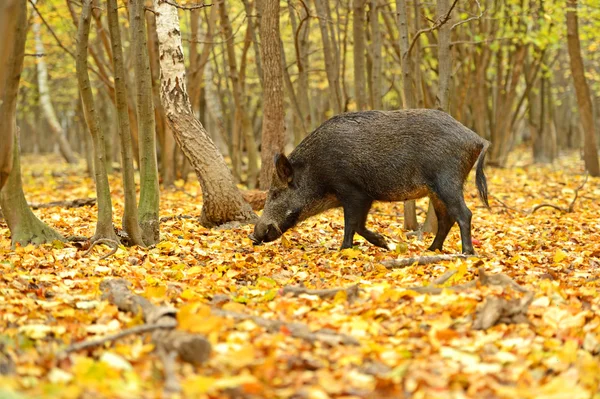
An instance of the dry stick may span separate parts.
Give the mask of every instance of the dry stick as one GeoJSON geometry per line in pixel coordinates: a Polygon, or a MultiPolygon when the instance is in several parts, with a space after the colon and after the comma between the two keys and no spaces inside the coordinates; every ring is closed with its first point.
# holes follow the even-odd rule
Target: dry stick
{"type": "Polygon", "coordinates": [[[574,210],[574,205],[578,197],[579,190],[581,190],[586,183],[588,179],[588,175],[587,170],[583,181],[575,190],[575,194],[568,208],[564,208],[556,205],[545,203],[537,205],[531,210],[531,214],[544,207],[550,207],[556,209],[565,213],[572,213],[574,210]]]}
{"type": "Polygon", "coordinates": [[[29,205],[31,209],[39,209],[52,207],[75,208],[86,206],[92,206],[96,204],[96,198],[78,198],[80,199],[61,201],[54,201],[46,203],[30,203],[29,205]]]}
{"type": "Polygon", "coordinates": [[[351,302],[358,297],[359,291],[358,285],[353,285],[349,287],[345,288],[318,289],[314,290],[312,289],[308,289],[302,285],[297,286],[286,286],[281,289],[281,294],[285,295],[287,294],[291,294],[294,296],[298,296],[302,294],[313,295],[320,297],[322,299],[331,299],[335,297],[337,293],[342,291],[346,293],[348,301],[351,302]]]}
{"type": "Polygon", "coordinates": [[[389,269],[402,268],[410,266],[415,264],[420,265],[425,265],[434,263],[442,261],[447,261],[457,259],[477,258],[477,255],[455,254],[441,254],[443,255],[424,256],[407,258],[405,259],[398,259],[386,260],[381,262],[385,267],[389,269]]]}
{"type": "Polygon", "coordinates": [[[209,7],[213,5],[214,4],[204,4],[204,3],[188,5],[180,5],[173,1],[165,0],[161,1],[179,9],[186,10],[194,10],[209,7]]]}
{"type": "Polygon", "coordinates": [[[133,334],[141,334],[151,332],[161,328],[172,328],[172,326],[167,326],[156,324],[144,324],[127,329],[115,334],[109,335],[101,338],[79,342],[71,345],[58,353],[58,356],[63,356],[72,352],[78,351],[98,346],[101,346],[109,342],[115,341],[133,334]]]}
{"type": "Polygon", "coordinates": [[[219,309],[217,308],[211,308],[212,314],[223,317],[228,317],[232,318],[236,321],[241,321],[250,320],[269,331],[274,333],[285,330],[293,337],[302,339],[310,343],[321,342],[333,346],[341,344],[350,345],[359,345],[359,341],[354,337],[328,329],[323,329],[315,331],[311,331],[306,324],[294,322],[285,322],[277,320],[272,320],[257,316],[219,309]]]}
{"type": "MultiPolygon", "coordinates": [[[[476,312],[472,327],[474,329],[486,329],[499,323],[511,324],[512,323],[527,323],[527,310],[534,297],[534,292],[528,290],[522,287],[505,274],[487,274],[481,266],[478,270],[479,275],[478,279],[466,283],[443,288],[439,287],[424,286],[420,287],[407,287],[406,289],[426,294],[438,295],[445,289],[457,291],[464,290],[476,287],[478,282],[482,285],[492,285],[508,287],[525,294],[522,298],[510,300],[494,297],[487,298],[483,305],[478,308],[476,312]]],[[[449,280],[457,271],[450,271],[432,281],[432,284],[441,284],[449,280]]]]}
{"type": "MultiPolygon", "coordinates": [[[[131,312],[136,316],[141,316],[147,324],[156,324],[175,327],[176,323],[176,310],[157,306],[154,305],[144,297],[137,295],[130,291],[128,282],[123,279],[106,279],[101,282],[102,299],[107,300],[121,311],[131,312]]],[[[211,345],[204,336],[183,331],[163,328],[153,332],[152,340],[159,353],[162,349],[167,353],[176,352],[183,361],[193,364],[201,364],[208,359],[211,352],[211,345]]]]}
{"type": "Polygon", "coordinates": [[[104,244],[113,246],[112,250],[108,253],[99,258],[102,260],[114,254],[118,250],[119,244],[117,241],[111,239],[105,238],[101,238],[91,243],[90,248],[84,252],[83,257],[87,256],[96,245],[100,244],[104,244]]]}

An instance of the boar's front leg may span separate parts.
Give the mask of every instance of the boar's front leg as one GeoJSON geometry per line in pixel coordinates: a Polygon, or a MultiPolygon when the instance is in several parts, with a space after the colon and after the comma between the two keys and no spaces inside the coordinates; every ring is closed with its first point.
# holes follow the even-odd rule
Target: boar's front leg
{"type": "Polygon", "coordinates": [[[357,233],[363,237],[373,245],[388,249],[387,243],[383,236],[366,228],[365,226],[369,210],[372,204],[372,200],[366,199],[353,198],[353,201],[343,201],[344,217],[345,226],[344,227],[344,238],[341,249],[350,248],[353,246],[353,242],[354,234],[357,233]]]}

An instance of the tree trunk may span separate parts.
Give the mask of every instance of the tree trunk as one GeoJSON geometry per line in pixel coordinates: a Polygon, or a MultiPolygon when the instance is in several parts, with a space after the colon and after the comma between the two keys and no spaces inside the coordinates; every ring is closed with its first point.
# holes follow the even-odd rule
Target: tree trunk
{"type": "Polygon", "coordinates": [[[371,36],[371,55],[372,59],[371,68],[371,100],[372,109],[382,109],[382,99],[383,95],[382,88],[382,48],[379,18],[379,8],[378,4],[379,0],[370,0],[370,14],[371,36]]]}
{"type": "MultiPolygon", "coordinates": [[[[452,71],[452,54],[450,46],[451,26],[450,20],[440,27],[438,31],[438,91],[436,99],[436,104],[437,108],[445,112],[449,112],[449,96],[452,71]]],[[[429,201],[428,209],[425,221],[422,227],[422,231],[432,233],[437,233],[438,227],[437,218],[431,201],[429,201]]],[[[449,0],[437,0],[437,9],[438,19],[446,15],[449,8],[449,0]]]]}
{"type": "MultiPolygon", "coordinates": [[[[38,245],[56,240],[66,241],[61,235],[43,222],[32,212],[28,205],[23,191],[20,168],[18,131],[14,135],[13,150],[13,167],[5,186],[0,192],[0,205],[3,214],[11,233],[11,241],[13,249],[18,244],[23,246],[30,244],[38,245]]],[[[13,125],[15,121],[14,112],[8,119],[9,119],[13,125]]],[[[23,20],[22,29],[24,30],[27,22],[23,20]]]]}
{"type": "Polygon", "coordinates": [[[112,58],[114,73],[116,103],[121,152],[124,198],[124,212],[122,222],[123,228],[127,234],[132,245],[144,245],[139,224],[137,207],[132,148],[132,141],[129,121],[127,99],[127,92],[120,31],[118,19],[118,11],[117,0],[107,0],[107,14],[111,45],[112,45],[112,58]]]}
{"type": "Polygon", "coordinates": [[[584,142],[583,149],[585,166],[591,176],[600,176],[600,167],[598,159],[598,153],[593,115],[593,110],[589,87],[584,74],[584,68],[581,50],[578,28],[577,5],[577,0],[567,0],[567,35],[568,47],[571,69],[575,88],[581,121],[584,132],[584,142]]]}
{"type": "Polygon", "coordinates": [[[354,65],[354,73],[355,93],[357,110],[366,110],[367,107],[365,72],[365,34],[364,30],[365,22],[365,0],[353,0],[353,31],[354,49],[353,53],[354,65]]]}
{"type": "Polygon", "coordinates": [[[156,136],[151,77],[146,34],[146,26],[144,0],[129,0],[131,35],[131,45],[133,49],[138,127],[140,142],[140,196],[138,210],[143,241],[147,245],[155,244],[160,240],[159,221],[159,190],[156,148],[156,136]]]}
{"type": "MultiPolygon", "coordinates": [[[[402,56],[401,63],[402,61],[403,91],[405,108],[415,108],[416,102],[413,87],[413,67],[411,62],[411,58],[408,53],[409,44],[408,23],[408,12],[407,5],[405,0],[396,0],[396,6],[398,15],[399,41],[400,52],[402,56]]],[[[418,229],[418,223],[416,215],[416,204],[414,200],[404,202],[404,229],[413,231],[418,229]]]]}
{"type": "Polygon", "coordinates": [[[283,70],[281,62],[282,55],[281,51],[279,22],[280,16],[279,1],[263,1],[261,9],[260,31],[261,45],[261,57],[263,64],[264,83],[263,88],[263,114],[262,135],[261,158],[262,162],[260,176],[260,189],[266,190],[270,187],[274,168],[274,155],[284,152],[284,136],[285,132],[283,94],[283,70]]]}
{"type": "Polygon", "coordinates": [[[119,242],[114,230],[112,222],[112,206],[108,179],[106,171],[105,160],[104,129],[100,129],[97,111],[95,107],[93,95],[88,73],[88,47],[91,13],[91,6],[92,0],[82,0],[82,10],[79,23],[77,37],[76,65],[78,84],[82,99],[85,117],[92,138],[94,150],[94,173],[96,184],[98,215],[96,231],[91,241],[106,238],[119,242]]]}
{"type": "Polygon", "coordinates": [[[10,114],[9,107],[16,109],[16,99],[22,66],[26,33],[26,0],[4,0],[0,6],[0,44],[0,60],[6,60],[11,62],[0,61],[0,98],[15,102],[10,104],[3,100],[0,106],[0,115],[4,116],[0,121],[0,169],[0,191],[5,184],[11,172],[13,160],[14,112],[10,114]],[[16,47],[20,45],[23,49],[16,47]],[[8,86],[12,90],[7,90],[8,86]],[[13,115],[12,120],[9,115],[13,115]]]}
{"type": "MultiPolygon", "coordinates": [[[[311,110],[309,98],[309,91],[310,87],[307,68],[309,57],[308,50],[310,23],[308,8],[302,7],[299,12],[301,20],[298,24],[295,17],[295,10],[289,1],[289,13],[294,35],[294,45],[296,56],[296,62],[298,70],[297,89],[298,104],[303,118],[303,126],[308,131],[312,131],[315,123],[311,116],[311,110]]],[[[294,136],[294,145],[297,146],[300,142],[302,138],[294,136]]],[[[305,6],[305,3],[300,3],[305,6]]]]}
{"type": "MultiPolygon", "coordinates": [[[[43,56],[36,60],[36,62],[40,105],[43,113],[48,123],[51,132],[58,145],[61,154],[66,161],[71,164],[77,163],[77,158],[71,147],[59,122],[52,104],[49,92],[47,66],[43,56]]],[[[36,18],[32,28],[34,34],[36,54],[45,54],[44,46],[41,39],[40,32],[40,25],[36,18]]]]}
{"type": "Polygon", "coordinates": [[[256,217],[250,207],[243,199],[234,182],[233,177],[220,153],[201,124],[194,116],[185,87],[186,82],[183,50],[177,9],[161,0],[153,0],[154,8],[157,13],[157,30],[159,45],[159,57],[161,65],[161,97],[168,121],[179,145],[193,167],[201,185],[203,196],[201,223],[207,227],[219,225],[232,221],[249,222],[254,221],[256,217]]]}
{"type": "MultiPolygon", "coordinates": [[[[25,1],[17,1],[12,10],[7,6],[2,12],[11,12],[11,17],[14,22],[13,30],[8,36],[14,41],[8,53],[3,53],[6,57],[2,63],[2,74],[0,74],[2,94],[2,102],[0,106],[0,130],[2,142],[0,151],[11,151],[11,157],[10,162],[5,162],[4,166],[11,165],[10,169],[6,167],[2,169],[2,176],[0,183],[0,207],[11,233],[11,240],[13,248],[18,244],[25,246],[30,243],[37,245],[55,240],[65,241],[63,237],[36,217],[30,209],[28,205],[23,192],[20,169],[18,131],[16,131],[16,111],[19,83],[23,65],[27,26],[27,10],[25,1]],[[11,140],[13,145],[8,145],[5,140],[11,140]]],[[[0,15],[1,20],[4,15],[0,15]]]]}
{"type": "Polygon", "coordinates": [[[252,128],[248,117],[242,84],[237,66],[234,43],[231,39],[233,34],[226,6],[225,0],[222,0],[219,4],[219,8],[221,23],[226,41],[227,59],[232,87],[233,96],[238,120],[237,131],[233,134],[244,134],[248,156],[248,179],[247,184],[249,188],[254,188],[258,175],[258,153],[256,144],[252,132],[252,128]]]}
{"type": "Polygon", "coordinates": [[[320,0],[315,0],[315,5],[318,17],[319,25],[322,39],[326,73],[329,85],[329,100],[334,113],[336,115],[341,113],[343,111],[340,87],[339,66],[337,62],[338,56],[337,52],[334,48],[333,41],[335,41],[335,37],[331,37],[328,30],[329,19],[328,17],[329,13],[328,10],[329,6],[328,2],[320,0]]]}

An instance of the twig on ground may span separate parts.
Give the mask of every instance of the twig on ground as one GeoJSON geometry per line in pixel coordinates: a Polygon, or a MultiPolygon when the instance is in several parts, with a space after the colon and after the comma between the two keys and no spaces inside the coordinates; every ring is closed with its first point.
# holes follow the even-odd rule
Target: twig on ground
{"type": "MultiPolygon", "coordinates": [[[[474,288],[479,284],[483,286],[497,286],[508,287],[518,292],[525,294],[523,297],[510,300],[500,297],[490,297],[486,298],[484,303],[477,309],[472,327],[474,329],[486,329],[500,323],[510,324],[523,323],[528,323],[527,310],[534,297],[534,292],[528,290],[522,287],[507,275],[503,274],[487,274],[481,266],[478,270],[479,275],[478,278],[467,283],[446,287],[420,286],[422,287],[407,287],[406,289],[425,294],[430,294],[435,295],[439,294],[445,289],[459,291],[474,288]]],[[[431,283],[436,285],[446,283],[457,271],[450,271],[431,281],[431,283]]]]}
{"type": "Polygon", "coordinates": [[[495,196],[490,196],[495,200],[502,205],[506,209],[514,211],[528,215],[533,214],[540,209],[548,207],[564,213],[570,213],[574,212],[575,203],[579,196],[579,191],[583,188],[587,181],[589,176],[587,172],[586,173],[583,181],[574,191],[574,196],[570,203],[568,207],[562,207],[558,205],[548,203],[544,203],[536,205],[529,211],[521,210],[510,206],[506,204],[495,196]]]}
{"type": "Polygon", "coordinates": [[[58,356],[63,356],[69,353],[98,346],[101,346],[108,342],[112,342],[131,335],[151,332],[161,328],[165,328],[165,326],[156,324],[144,324],[127,329],[111,335],[96,339],[79,342],[71,345],[59,352],[58,356]]]}
{"type": "Polygon", "coordinates": [[[92,242],[89,248],[86,250],[82,256],[84,257],[88,255],[96,245],[100,244],[104,244],[112,246],[112,248],[110,252],[100,257],[100,260],[106,259],[108,257],[114,254],[118,249],[120,244],[116,241],[111,239],[106,238],[102,238],[92,242]]]}
{"type": "Polygon", "coordinates": [[[302,285],[297,286],[286,286],[281,289],[281,295],[291,294],[294,296],[298,296],[302,294],[313,295],[320,297],[322,299],[331,299],[335,297],[339,292],[345,292],[347,297],[347,301],[351,302],[357,298],[359,293],[358,285],[353,285],[349,287],[345,288],[317,289],[308,289],[302,285]]]}
{"type": "Polygon", "coordinates": [[[574,191],[575,194],[574,197],[567,208],[564,208],[556,205],[545,203],[537,205],[531,210],[531,214],[535,213],[538,210],[545,207],[550,207],[565,213],[572,213],[574,210],[574,206],[576,201],[578,197],[579,191],[583,188],[587,181],[589,176],[586,171],[585,177],[583,181],[574,191]]]}
{"type": "Polygon", "coordinates": [[[74,200],[56,201],[45,203],[33,203],[29,204],[30,208],[36,210],[34,209],[39,209],[52,207],[75,208],[86,206],[92,206],[96,204],[96,198],[80,198],[74,200]]]}
{"type": "Polygon", "coordinates": [[[250,320],[270,332],[275,332],[284,331],[295,338],[299,338],[311,343],[320,342],[333,346],[341,344],[350,345],[359,345],[358,340],[351,336],[328,329],[323,329],[315,331],[311,331],[307,325],[295,322],[285,322],[277,320],[272,320],[257,316],[219,309],[215,308],[211,308],[211,312],[217,316],[233,318],[236,321],[250,320]]]}
{"type": "Polygon", "coordinates": [[[162,223],[167,221],[176,219],[177,220],[197,219],[199,217],[195,217],[190,215],[171,215],[173,216],[168,216],[162,217],[158,220],[162,223]]]}
{"type": "Polygon", "coordinates": [[[465,259],[479,256],[475,255],[454,254],[441,254],[443,255],[422,256],[418,257],[414,257],[403,259],[398,259],[386,260],[381,262],[385,267],[389,269],[402,268],[410,266],[414,264],[421,265],[425,265],[434,263],[442,261],[447,261],[457,259],[465,259]]]}

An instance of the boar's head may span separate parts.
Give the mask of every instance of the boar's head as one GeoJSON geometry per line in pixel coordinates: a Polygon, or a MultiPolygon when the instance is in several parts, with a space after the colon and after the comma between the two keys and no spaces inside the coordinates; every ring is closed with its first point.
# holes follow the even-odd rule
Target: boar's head
{"type": "Polygon", "coordinates": [[[275,169],[263,212],[256,224],[254,230],[250,237],[254,244],[273,241],[280,237],[283,233],[295,225],[300,221],[307,203],[307,191],[302,189],[300,182],[300,177],[286,156],[282,154],[277,154],[274,159],[275,165],[275,169]]]}

